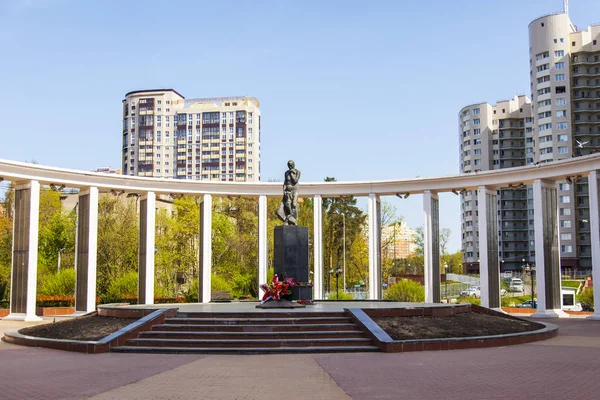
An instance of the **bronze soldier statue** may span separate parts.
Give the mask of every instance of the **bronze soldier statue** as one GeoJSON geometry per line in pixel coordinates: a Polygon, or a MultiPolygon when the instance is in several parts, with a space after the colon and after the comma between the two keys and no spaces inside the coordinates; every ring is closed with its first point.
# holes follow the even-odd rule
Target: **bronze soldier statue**
{"type": "Polygon", "coordinates": [[[283,198],[275,213],[284,223],[284,225],[297,225],[298,213],[298,183],[300,179],[301,172],[295,168],[295,164],[293,160],[287,162],[288,168],[284,175],[283,194],[283,198]]]}

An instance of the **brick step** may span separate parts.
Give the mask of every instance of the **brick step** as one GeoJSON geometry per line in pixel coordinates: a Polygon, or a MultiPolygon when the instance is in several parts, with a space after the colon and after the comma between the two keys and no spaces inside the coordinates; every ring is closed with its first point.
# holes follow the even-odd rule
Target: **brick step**
{"type": "Polygon", "coordinates": [[[305,324],[315,324],[313,323],[326,324],[349,323],[352,321],[350,317],[303,317],[281,318],[266,318],[268,317],[254,318],[178,318],[166,318],[164,323],[171,324],[186,324],[229,325],[235,325],[280,324],[292,324],[296,325],[305,324]]]}
{"type": "Polygon", "coordinates": [[[147,331],[139,333],[139,339],[155,338],[172,339],[247,339],[251,340],[258,339],[276,339],[280,340],[295,339],[310,339],[333,338],[362,338],[366,336],[361,330],[331,331],[308,331],[268,332],[214,332],[186,331],[155,331],[147,331]]]}
{"type": "Polygon", "coordinates": [[[126,340],[125,346],[158,347],[178,347],[195,348],[200,347],[204,348],[211,347],[221,348],[236,347],[236,348],[245,347],[249,348],[254,347],[318,347],[322,346],[329,347],[344,347],[360,345],[369,345],[373,342],[368,338],[345,338],[303,339],[235,339],[166,339],[140,338],[126,340]]]}
{"type": "Polygon", "coordinates": [[[326,331],[333,330],[337,331],[348,330],[357,330],[357,325],[353,323],[333,324],[287,324],[283,325],[275,324],[268,325],[266,324],[256,325],[252,324],[242,325],[225,325],[221,324],[217,325],[181,324],[172,323],[170,324],[158,324],[153,326],[151,330],[166,331],[223,332],[276,332],[299,331],[307,332],[310,331],[326,331]]]}
{"type": "Polygon", "coordinates": [[[183,312],[181,311],[177,313],[176,318],[242,318],[246,319],[251,318],[292,318],[315,317],[347,317],[347,315],[344,311],[336,312],[308,312],[296,311],[292,312],[286,311],[272,311],[264,310],[260,312],[183,312]]]}
{"type": "Polygon", "coordinates": [[[176,353],[180,354],[185,353],[208,354],[258,354],[281,353],[332,353],[373,352],[379,351],[378,347],[371,345],[364,346],[330,346],[308,347],[257,347],[253,348],[235,347],[161,347],[139,346],[121,346],[111,348],[111,352],[132,353],[158,353],[162,354],[169,353],[176,353]]]}

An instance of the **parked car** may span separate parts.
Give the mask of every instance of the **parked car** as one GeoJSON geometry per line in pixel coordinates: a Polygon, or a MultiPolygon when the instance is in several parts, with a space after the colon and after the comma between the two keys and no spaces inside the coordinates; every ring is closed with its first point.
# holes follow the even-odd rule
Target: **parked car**
{"type": "Polygon", "coordinates": [[[476,297],[480,297],[480,287],[475,286],[471,286],[466,289],[462,291],[461,290],[460,296],[463,297],[467,297],[471,296],[476,297]]]}
{"type": "Polygon", "coordinates": [[[528,300],[526,301],[525,301],[521,304],[516,305],[517,308],[537,308],[537,303],[536,301],[528,300]]]}
{"type": "Polygon", "coordinates": [[[509,291],[514,292],[523,292],[524,290],[524,284],[522,280],[518,278],[514,278],[510,281],[509,286],[509,291]]]}
{"type": "Polygon", "coordinates": [[[506,289],[502,288],[500,290],[500,295],[502,296],[506,295],[507,291],[506,289]]]}

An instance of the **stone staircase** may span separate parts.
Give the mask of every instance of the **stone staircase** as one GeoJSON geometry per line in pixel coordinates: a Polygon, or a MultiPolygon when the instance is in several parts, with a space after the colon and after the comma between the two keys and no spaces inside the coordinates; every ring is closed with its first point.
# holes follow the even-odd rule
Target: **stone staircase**
{"type": "Polygon", "coordinates": [[[262,312],[258,311],[245,313],[189,312],[179,312],[175,318],[167,318],[163,324],[154,325],[151,330],[140,332],[137,338],[127,340],[123,346],[110,348],[114,352],[236,354],[295,353],[354,352],[379,351],[370,338],[345,312],[262,312]]]}

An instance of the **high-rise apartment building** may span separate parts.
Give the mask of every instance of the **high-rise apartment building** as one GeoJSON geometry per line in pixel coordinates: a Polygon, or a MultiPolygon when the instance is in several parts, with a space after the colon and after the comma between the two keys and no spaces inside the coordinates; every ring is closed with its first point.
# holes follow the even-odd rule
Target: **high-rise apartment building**
{"type": "Polygon", "coordinates": [[[382,227],[382,243],[389,243],[385,250],[385,256],[389,259],[403,259],[415,254],[417,249],[415,241],[416,232],[407,225],[405,221],[396,223],[382,227]]]}
{"type": "MultiPolygon", "coordinates": [[[[531,111],[532,129],[526,126],[527,116],[523,122],[525,129],[525,158],[504,163],[504,167],[548,162],[595,153],[600,150],[600,25],[589,26],[584,30],[577,30],[566,12],[543,16],[532,21],[529,26],[531,98],[531,111]]],[[[558,199],[561,267],[565,273],[587,273],[591,268],[591,255],[587,180],[570,176],[567,181],[558,184],[558,199]]],[[[507,232],[501,230],[509,220],[503,218],[509,206],[518,206],[499,197],[499,243],[503,269],[516,269],[520,256],[521,264],[534,262],[533,232],[531,198],[529,191],[525,188],[527,206],[527,218],[518,210],[513,210],[514,224],[521,226],[527,224],[529,241],[526,255],[521,246],[506,243],[507,232]]],[[[475,105],[461,109],[459,122],[461,137],[461,172],[467,172],[502,167],[501,160],[493,160],[490,167],[485,157],[480,161],[481,169],[465,153],[465,139],[461,134],[466,130],[464,118],[467,111],[472,112],[475,105]]],[[[477,265],[476,245],[477,225],[475,221],[471,231],[466,219],[468,215],[463,215],[463,263],[477,265]]],[[[463,214],[469,211],[465,203],[470,204],[466,198],[462,202],[463,214]]],[[[491,140],[493,148],[496,139],[483,136],[482,140],[491,140]]]]}
{"type": "Polygon", "coordinates": [[[128,175],[179,179],[225,181],[258,181],[260,177],[260,119],[259,102],[256,98],[243,96],[237,97],[186,99],[173,89],[159,89],[155,90],[140,90],[127,93],[123,102],[123,134],[122,173],[128,175]]]}
{"type": "MultiPolygon", "coordinates": [[[[459,112],[460,169],[462,173],[476,173],[480,171],[524,166],[533,153],[533,119],[531,115],[531,102],[527,96],[516,96],[512,99],[500,101],[495,105],[483,103],[466,106],[459,112]]],[[[498,208],[499,252],[502,270],[516,270],[521,268],[524,259],[528,260],[532,257],[533,247],[533,230],[529,229],[529,210],[532,206],[532,201],[528,201],[528,187],[500,188],[498,195],[498,208]]],[[[468,190],[461,193],[461,221],[463,260],[463,270],[475,273],[479,268],[477,190],[468,190]]]]}

